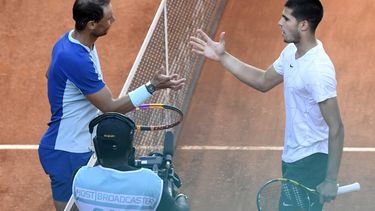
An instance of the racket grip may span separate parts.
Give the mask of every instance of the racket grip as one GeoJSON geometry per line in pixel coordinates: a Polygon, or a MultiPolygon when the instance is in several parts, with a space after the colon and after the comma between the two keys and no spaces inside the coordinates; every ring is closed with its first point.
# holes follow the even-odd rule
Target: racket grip
{"type": "Polygon", "coordinates": [[[338,195],[347,193],[355,191],[359,191],[360,189],[360,184],[357,182],[349,185],[341,186],[338,188],[338,192],[337,193],[338,195]]]}

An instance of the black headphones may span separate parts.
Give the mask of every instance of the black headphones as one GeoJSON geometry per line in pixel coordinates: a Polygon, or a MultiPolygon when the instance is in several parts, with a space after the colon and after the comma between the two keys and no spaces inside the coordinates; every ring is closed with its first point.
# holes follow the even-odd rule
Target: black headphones
{"type": "MultiPolygon", "coordinates": [[[[129,141],[130,143],[130,151],[128,159],[128,164],[134,166],[135,154],[135,149],[133,146],[133,139],[136,126],[134,122],[129,118],[120,113],[114,112],[107,112],[94,118],[89,124],[89,130],[90,134],[92,134],[95,126],[99,124],[101,122],[105,120],[116,119],[114,120],[119,120],[124,123],[128,126],[130,130],[128,136],[126,137],[120,137],[121,139],[125,139],[129,141]]],[[[103,157],[109,156],[114,153],[112,152],[114,151],[109,151],[106,149],[101,149],[100,141],[97,135],[93,138],[93,142],[98,160],[99,164],[103,165],[103,157]]],[[[102,130],[106,130],[104,129],[102,128],[102,130]]],[[[98,131],[97,129],[97,133],[98,135],[98,131]]]]}
{"type": "Polygon", "coordinates": [[[95,126],[100,122],[106,119],[117,119],[127,124],[133,129],[133,134],[136,127],[134,122],[129,118],[120,113],[114,112],[109,112],[102,114],[93,119],[89,124],[89,132],[92,133],[95,126]]]}

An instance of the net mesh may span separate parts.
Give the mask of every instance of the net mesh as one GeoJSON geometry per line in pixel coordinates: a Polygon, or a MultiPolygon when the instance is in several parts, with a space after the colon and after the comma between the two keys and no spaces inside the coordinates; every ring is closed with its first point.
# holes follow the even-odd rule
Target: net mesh
{"type": "MultiPolygon", "coordinates": [[[[176,106],[186,113],[195,85],[196,81],[199,76],[203,61],[202,57],[192,53],[189,43],[190,36],[195,35],[196,29],[202,29],[211,36],[215,33],[217,24],[221,16],[226,0],[170,0],[166,1],[162,1],[154,21],[156,24],[154,28],[150,28],[149,34],[146,38],[142,47],[145,46],[144,51],[140,52],[121,93],[127,93],[144,84],[152,78],[155,73],[163,67],[168,70],[168,74],[178,73],[180,77],[186,78],[186,85],[179,91],[162,90],[155,93],[154,96],[145,103],[162,103],[176,106]],[[168,53],[168,65],[166,62],[166,49],[168,53]],[[167,29],[167,41],[166,43],[165,29],[167,29]],[[166,14],[164,8],[164,3],[166,3],[166,14]],[[166,19],[163,15],[167,14],[166,19]]],[[[134,144],[137,149],[137,156],[148,154],[153,151],[160,151],[163,146],[164,135],[165,131],[141,132],[135,134],[134,144]]],[[[138,117],[136,113],[126,114],[131,118],[145,123],[154,119],[160,119],[161,121],[169,117],[163,116],[162,112],[156,112],[146,116],[144,115],[138,117]]],[[[177,136],[179,131],[179,127],[174,127],[172,132],[177,136]]]]}

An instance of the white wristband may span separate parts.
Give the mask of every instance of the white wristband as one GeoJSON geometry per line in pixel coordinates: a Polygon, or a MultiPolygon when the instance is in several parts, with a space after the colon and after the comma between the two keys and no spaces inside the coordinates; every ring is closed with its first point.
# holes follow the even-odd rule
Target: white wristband
{"type": "Polygon", "coordinates": [[[128,94],[131,101],[134,106],[136,107],[141,105],[148,99],[152,96],[146,88],[146,87],[147,86],[143,85],[132,91],[128,94]]]}

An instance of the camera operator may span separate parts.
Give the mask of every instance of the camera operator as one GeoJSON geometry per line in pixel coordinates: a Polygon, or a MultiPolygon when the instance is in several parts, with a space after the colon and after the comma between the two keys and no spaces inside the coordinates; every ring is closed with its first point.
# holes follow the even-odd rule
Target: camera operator
{"type": "Polygon", "coordinates": [[[73,194],[78,210],[149,210],[172,211],[189,210],[186,194],[179,194],[175,197],[171,196],[164,186],[163,181],[156,173],[147,168],[138,168],[134,167],[135,157],[135,149],[133,146],[133,141],[135,126],[134,122],[130,119],[119,113],[110,112],[101,115],[92,120],[89,125],[91,132],[96,124],[97,125],[95,138],[93,139],[98,165],[91,167],[85,166],[78,170],[74,178],[73,185],[73,194]]]}

